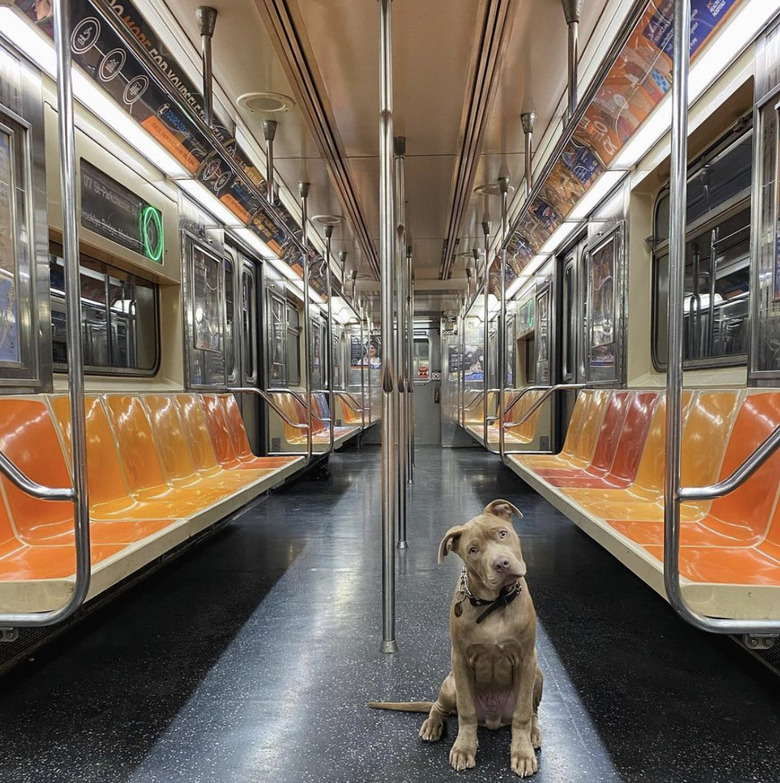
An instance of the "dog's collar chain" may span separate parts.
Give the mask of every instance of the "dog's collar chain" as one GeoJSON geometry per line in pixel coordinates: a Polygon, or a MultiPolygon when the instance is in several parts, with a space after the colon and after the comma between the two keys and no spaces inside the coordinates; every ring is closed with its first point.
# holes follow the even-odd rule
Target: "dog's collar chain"
{"type": "Polygon", "coordinates": [[[500,594],[498,598],[491,600],[484,599],[474,596],[469,589],[467,568],[463,567],[460,578],[459,591],[463,597],[455,605],[454,609],[455,615],[459,617],[462,613],[462,609],[461,605],[467,597],[473,607],[486,606],[486,610],[479,615],[476,620],[477,624],[481,623],[484,619],[497,609],[505,607],[515,599],[522,591],[522,585],[519,579],[509,591],[500,594]]]}

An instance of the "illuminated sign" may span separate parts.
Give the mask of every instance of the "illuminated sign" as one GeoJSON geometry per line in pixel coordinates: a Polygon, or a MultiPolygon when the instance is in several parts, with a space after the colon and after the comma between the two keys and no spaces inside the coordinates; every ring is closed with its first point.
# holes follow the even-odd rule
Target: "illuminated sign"
{"type": "Polygon", "coordinates": [[[156,263],[162,264],[164,253],[164,233],[162,212],[82,158],[80,162],[81,180],[81,222],[84,227],[156,263]]]}

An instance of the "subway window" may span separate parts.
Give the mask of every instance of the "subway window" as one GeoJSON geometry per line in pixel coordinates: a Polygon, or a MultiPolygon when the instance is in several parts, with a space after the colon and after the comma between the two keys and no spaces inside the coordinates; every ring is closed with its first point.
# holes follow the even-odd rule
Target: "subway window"
{"type": "Polygon", "coordinates": [[[234,283],[234,270],[232,258],[224,258],[225,287],[225,306],[226,314],[225,337],[225,369],[227,377],[231,382],[236,381],[235,340],[235,306],[234,283]]]}
{"type": "MultiPolygon", "coordinates": [[[[747,361],[750,264],[750,195],[753,130],[744,131],[736,137],[733,132],[691,166],[689,173],[686,218],[686,256],[684,300],[683,362],[685,367],[698,367],[743,364],[747,361]]],[[[657,368],[662,369],[667,365],[669,193],[667,187],[659,196],[655,209],[653,295],[653,359],[657,368]]]]}
{"type": "MultiPolygon", "coordinates": [[[[82,253],[80,257],[80,279],[84,361],[85,371],[96,374],[150,375],[156,371],[159,359],[158,286],[151,282],[82,253]]],[[[50,246],[50,281],[53,361],[56,370],[66,371],[67,367],[66,320],[64,270],[61,245],[52,242],[50,246]]]]}

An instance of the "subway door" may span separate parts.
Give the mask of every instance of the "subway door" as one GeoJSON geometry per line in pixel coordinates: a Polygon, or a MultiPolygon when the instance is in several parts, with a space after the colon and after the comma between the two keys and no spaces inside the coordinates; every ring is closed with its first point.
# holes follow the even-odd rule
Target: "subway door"
{"type": "Polygon", "coordinates": [[[431,328],[424,330],[415,329],[413,343],[413,365],[412,369],[414,384],[413,396],[414,414],[414,438],[415,446],[428,445],[441,445],[441,369],[440,330],[431,328]]]}
{"type": "MultiPolygon", "coordinates": [[[[227,343],[226,347],[228,380],[230,386],[258,387],[258,344],[259,315],[258,310],[258,267],[252,260],[229,248],[225,266],[226,287],[227,343]]],[[[240,394],[238,399],[250,445],[254,453],[258,454],[262,443],[260,430],[261,422],[259,397],[251,394],[240,394]]]]}
{"type": "MultiPolygon", "coordinates": [[[[562,305],[557,309],[558,337],[557,344],[562,348],[554,353],[557,357],[556,376],[564,384],[580,383],[584,378],[584,299],[583,290],[585,253],[586,241],[581,241],[560,259],[557,269],[556,301],[562,305]]],[[[576,399],[576,392],[559,393],[557,432],[559,442],[565,436],[576,399]]],[[[562,441],[553,445],[558,449],[562,448],[562,441]]]]}

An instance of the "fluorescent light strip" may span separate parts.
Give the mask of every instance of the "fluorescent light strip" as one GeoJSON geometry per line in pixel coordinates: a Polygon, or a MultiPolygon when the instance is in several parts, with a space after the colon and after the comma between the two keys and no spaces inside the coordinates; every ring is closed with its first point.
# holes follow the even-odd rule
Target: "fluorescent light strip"
{"type": "Polygon", "coordinates": [[[221,223],[228,227],[238,228],[244,225],[242,221],[234,214],[215,196],[199,181],[190,179],[181,179],[176,183],[199,204],[221,223]]]}
{"type": "Polygon", "coordinates": [[[539,249],[538,255],[547,255],[555,251],[564,243],[580,228],[579,222],[563,222],[539,249]]]}
{"type": "Polygon", "coordinates": [[[549,259],[549,255],[540,255],[533,256],[533,258],[521,273],[512,283],[507,291],[507,299],[513,298],[518,291],[531,281],[543,264],[549,259]]]}
{"type": "MultiPolygon", "coordinates": [[[[188,175],[186,169],[148,134],[111,99],[75,67],[72,72],[73,96],[104,124],[133,147],[153,165],[170,177],[183,177],[188,175]]],[[[45,36],[10,8],[0,8],[0,32],[52,79],[56,79],[56,61],[53,43],[45,36]]]]}
{"type": "Polygon", "coordinates": [[[613,189],[626,175],[626,171],[606,171],[587,192],[567,217],[567,220],[576,222],[586,219],[595,208],[613,189]]]}
{"type": "Polygon", "coordinates": [[[257,252],[263,259],[276,261],[283,263],[273,252],[268,245],[259,238],[255,232],[248,228],[242,227],[230,229],[230,231],[243,240],[249,246],[257,252]]]}

